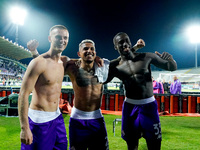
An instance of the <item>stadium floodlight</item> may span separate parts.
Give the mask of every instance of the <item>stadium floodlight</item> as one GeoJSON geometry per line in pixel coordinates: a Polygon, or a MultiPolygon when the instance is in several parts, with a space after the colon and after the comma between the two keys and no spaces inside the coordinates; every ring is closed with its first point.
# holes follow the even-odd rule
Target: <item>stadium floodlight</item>
{"type": "Polygon", "coordinates": [[[12,19],[13,23],[20,25],[23,25],[24,23],[25,18],[27,13],[26,10],[18,7],[13,7],[12,9],[11,7],[10,13],[11,21],[12,19]]]}
{"type": "Polygon", "coordinates": [[[190,26],[187,31],[187,35],[189,36],[190,40],[190,42],[195,44],[195,67],[196,69],[198,65],[197,64],[197,44],[200,43],[200,25],[193,25],[195,26],[190,26]]]}
{"type": "Polygon", "coordinates": [[[16,24],[16,37],[15,42],[18,43],[18,25],[23,25],[24,23],[25,18],[27,14],[26,10],[18,7],[13,7],[12,9],[11,7],[10,13],[10,17],[13,23],[16,24]]]}

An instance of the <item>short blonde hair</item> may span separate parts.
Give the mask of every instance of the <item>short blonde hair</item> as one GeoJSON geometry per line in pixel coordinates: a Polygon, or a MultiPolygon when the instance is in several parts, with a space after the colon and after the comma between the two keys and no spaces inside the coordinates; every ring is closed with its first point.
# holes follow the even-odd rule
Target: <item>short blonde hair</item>
{"type": "Polygon", "coordinates": [[[64,25],[54,25],[54,26],[50,28],[49,33],[50,36],[51,32],[52,31],[55,29],[61,29],[69,31],[68,30],[64,25]]]}
{"type": "Polygon", "coordinates": [[[82,44],[87,43],[92,43],[95,47],[95,45],[94,41],[93,41],[89,39],[85,39],[84,41],[83,39],[79,45],[79,49],[80,48],[82,44]]]}

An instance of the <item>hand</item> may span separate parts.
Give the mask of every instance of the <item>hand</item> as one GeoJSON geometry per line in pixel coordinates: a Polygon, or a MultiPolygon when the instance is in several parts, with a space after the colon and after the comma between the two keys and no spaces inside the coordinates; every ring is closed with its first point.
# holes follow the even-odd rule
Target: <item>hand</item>
{"type": "Polygon", "coordinates": [[[145,45],[145,43],[143,39],[139,39],[136,44],[137,47],[139,48],[143,48],[145,45]]]}
{"type": "Polygon", "coordinates": [[[163,52],[161,55],[159,52],[155,51],[155,55],[156,54],[163,59],[167,60],[170,61],[168,60],[173,60],[173,59],[172,55],[166,52],[163,52]]]}
{"type": "Polygon", "coordinates": [[[22,129],[20,135],[21,142],[27,145],[33,144],[32,143],[33,141],[33,137],[32,133],[30,129],[24,130],[26,129],[22,129]]]}
{"type": "Polygon", "coordinates": [[[27,46],[31,53],[32,53],[35,52],[33,53],[37,52],[37,47],[39,46],[39,42],[38,41],[34,39],[35,40],[29,40],[31,41],[27,42],[27,46]]]}
{"type": "Polygon", "coordinates": [[[97,63],[98,67],[103,67],[104,63],[103,59],[102,59],[98,56],[96,56],[95,61],[97,63]]]}
{"type": "Polygon", "coordinates": [[[75,65],[78,67],[80,67],[81,63],[81,59],[79,59],[75,61],[75,65]]]}

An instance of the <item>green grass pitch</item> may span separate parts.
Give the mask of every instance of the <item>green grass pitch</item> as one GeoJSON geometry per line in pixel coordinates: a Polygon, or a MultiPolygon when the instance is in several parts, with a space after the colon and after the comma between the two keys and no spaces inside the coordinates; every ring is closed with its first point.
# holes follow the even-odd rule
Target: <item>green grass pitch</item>
{"type": "MultiPolygon", "coordinates": [[[[200,136],[200,118],[198,117],[178,117],[160,116],[162,131],[162,144],[161,149],[164,150],[200,150],[200,144],[199,146],[200,136]]],[[[8,117],[0,116],[0,150],[19,150],[20,148],[20,133],[19,118],[17,117],[8,117]]],[[[105,120],[108,134],[108,137],[110,150],[127,150],[126,143],[121,138],[120,132],[121,126],[121,121],[116,124],[115,136],[114,137],[113,130],[113,120],[116,118],[121,118],[121,116],[111,115],[104,115],[105,120]]],[[[139,146],[139,150],[147,150],[146,144],[144,139],[142,138],[140,141],[139,146]]],[[[64,117],[67,133],[68,135],[68,129],[69,115],[63,115],[64,117]]]]}

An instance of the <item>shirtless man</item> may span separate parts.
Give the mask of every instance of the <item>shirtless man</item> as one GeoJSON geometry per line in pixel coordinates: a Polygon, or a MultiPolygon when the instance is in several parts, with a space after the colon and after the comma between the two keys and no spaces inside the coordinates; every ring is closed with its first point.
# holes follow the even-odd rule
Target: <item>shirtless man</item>
{"type": "Polygon", "coordinates": [[[109,65],[109,61],[104,58],[104,67],[98,67],[94,61],[96,54],[95,43],[91,40],[83,40],[79,45],[79,50],[78,55],[81,59],[80,66],[72,61],[67,63],[69,64],[66,67],[67,74],[68,74],[72,83],[75,96],[74,97],[74,105],[72,109],[69,126],[69,133],[70,149],[83,150],[87,150],[87,148],[93,150],[109,150],[108,144],[107,133],[105,125],[105,122],[100,109],[103,91],[103,82],[105,82],[107,78],[109,65]]]}
{"type": "MultiPolygon", "coordinates": [[[[70,148],[78,150],[87,150],[87,148],[91,150],[109,150],[108,144],[107,133],[105,125],[105,122],[100,109],[102,100],[103,90],[103,84],[107,79],[109,68],[109,61],[104,58],[104,67],[98,67],[94,61],[94,59],[96,56],[95,43],[91,40],[83,40],[79,45],[79,49],[78,56],[80,57],[81,61],[80,65],[74,65],[73,61],[66,66],[66,70],[71,80],[75,94],[74,99],[74,106],[72,109],[69,126],[70,148]]],[[[135,46],[135,49],[141,48],[138,42],[135,46]]]]}
{"type": "Polygon", "coordinates": [[[166,70],[173,71],[177,69],[177,65],[173,58],[169,53],[165,52],[160,55],[157,51],[156,54],[152,53],[137,53],[131,50],[131,44],[128,34],[119,32],[113,39],[115,49],[118,51],[121,57],[121,60],[118,59],[110,62],[109,78],[108,78],[107,82],[111,80],[113,77],[117,77],[122,80],[125,87],[125,93],[126,97],[123,105],[122,114],[122,137],[126,142],[129,150],[138,150],[138,143],[140,138],[143,137],[146,139],[148,150],[159,150],[161,146],[161,129],[158,111],[157,110],[157,103],[153,95],[153,89],[151,75],[151,70],[150,65],[152,64],[158,67],[166,70]]]}
{"type": "Polygon", "coordinates": [[[61,90],[62,83],[64,75],[64,69],[69,58],[65,56],[60,56],[68,44],[69,34],[67,28],[61,25],[56,25],[51,28],[49,34],[50,49],[45,53],[36,58],[31,61],[24,76],[18,100],[18,111],[21,129],[20,137],[22,142],[21,149],[29,149],[33,150],[40,149],[52,149],[67,150],[67,140],[66,131],[63,118],[58,107],[61,90]],[[28,97],[32,91],[32,99],[30,105],[29,104],[28,97]]]}

